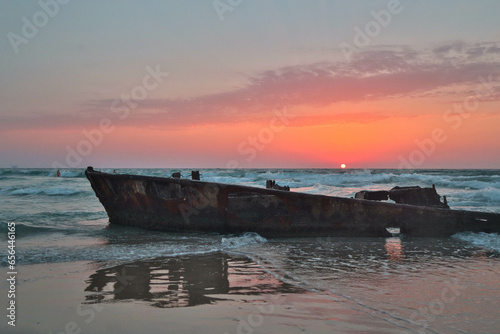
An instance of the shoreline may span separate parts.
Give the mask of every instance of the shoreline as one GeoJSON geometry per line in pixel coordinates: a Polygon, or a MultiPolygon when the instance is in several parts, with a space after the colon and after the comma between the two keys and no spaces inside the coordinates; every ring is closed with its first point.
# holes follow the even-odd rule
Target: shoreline
{"type": "MultiPolygon", "coordinates": [[[[226,293],[217,293],[216,289],[206,286],[186,286],[192,291],[191,298],[198,298],[198,288],[210,302],[187,307],[154,303],[159,297],[171,296],[175,288],[174,283],[160,288],[155,287],[157,280],[149,282],[152,295],[142,299],[126,298],[120,299],[120,293],[131,293],[125,289],[131,287],[135,293],[143,293],[137,290],[143,283],[142,277],[137,276],[142,283],[133,282],[122,289],[118,280],[109,283],[99,291],[89,289],[97,274],[105,273],[108,277],[110,268],[96,270],[98,264],[80,261],[48,264],[18,265],[17,306],[16,327],[8,326],[6,316],[0,328],[6,333],[108,333],[112,332],[129,333],[163,333],[167,330],[176,333],[192,333],[194,329],[208,333],[298,333],[311,332],[360,333],[364,332],[379,333],[401,333],[401,328],[354,309],[348,300],[329,294],[304,290],[287,292],[286,287],[281,283],[257,276],[263,273],[258,269],[254,275],[244,277],[230,273],[228,279],[230,286],[226,293]],[[261,286],[263,282],[269,285],[260,291],[254,287],[261,286]],[[269,291],[270,286],[276,290],[269,291]]],[[[237,267],[255,271],[254,263],[248,263],[237,267]]],[[[135,267],[148,261],[139,261],[129,267],[135,267]]],[[[179,297],[186,291],[179,289],[179,297]]],[[[132,276],[127,273],[122,277],[132,276]]]]}

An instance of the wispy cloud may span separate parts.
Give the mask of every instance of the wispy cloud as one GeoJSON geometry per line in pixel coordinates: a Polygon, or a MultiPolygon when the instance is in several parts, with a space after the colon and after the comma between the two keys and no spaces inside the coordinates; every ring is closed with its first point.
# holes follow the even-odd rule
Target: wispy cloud
{"type": "MultiPolygon", "coordinates": [[[[233,91],[185,100],[146,100],[140,105],[145,109],[167,110],[181,113],[185,116],[203,114],[207,116],[214,115],[236,117],[239,113],[243,117],[251,117],[260,110],[285,105],[327,105],[335,102],[393,98],[409,95],[416,92],[426,92],[442,87],[467,84],[476,84],[480,76],[486,77],[492,73],[496,78],[500,72],[500,58],[499,45],[492,43],[475,44],[451,43],[433,49],[420,51],[407,47],[379,47],[359,53],[350,64],[325,62],[287,67],[266,71],[251,77],[247,86],[233,91]]],[[[101,101],[108,106],[111,101],[101,101]]]]}
{"type": "MultiPolygon", "coordinates": [[[[262,72],[250,77],[248,85],[229,92],[195,97],[188,99],[147,99],[140,102],[139,107],[131,112],[130,119],[137,125],[157,124],[158,122],[172,126],[179,126],[254,121],[269,114],[272,109],[287,106],[313,106],[320,107],[343,101],[363,101],[411,97],[454,96],[471,93],[480,76],[487,77],[492,74],[497,86],[500,73],[500,43],[474,43],[454,42],[423,50],[418,50],[405,46],[395,46],[373,47],[357,54],[349,64],[342,62],[326,62],[285,67],[262,72]],[[458,85],[461,89],[453,89],[458,85]]],[[[90,119],[95,117],[112,116],[111,106],[114,98],[87,101],[78,115],[59,119],[55,123],[74,122],[75,118],[90,119]]],[[[489,98],[500,99],[498,93],[489,98]]],[[[340,117],[341,122],[347,118],[340,117]]]]}

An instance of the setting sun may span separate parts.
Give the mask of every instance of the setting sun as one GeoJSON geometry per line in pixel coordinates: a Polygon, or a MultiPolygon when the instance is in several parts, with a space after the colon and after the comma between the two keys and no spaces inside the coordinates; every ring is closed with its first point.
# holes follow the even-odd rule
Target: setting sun
{"type": "Polygon", "coordinates": [[[341,164],[340,166],[343,170],[344,168],[345,170],[346,166],[345,164],[341,164]]]}

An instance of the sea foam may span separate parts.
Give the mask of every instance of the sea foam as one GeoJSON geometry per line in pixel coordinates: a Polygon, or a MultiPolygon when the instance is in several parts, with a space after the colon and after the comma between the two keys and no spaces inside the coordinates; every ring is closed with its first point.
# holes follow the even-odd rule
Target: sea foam
{"type": "Polygon", "coordinates": [[[233,249],[242,247],[248,245],[258,244],[267,242],[268,240],[258,234],[253,232],[247,232],[240,236],[236,237],[223,237],[221,240],[221,245],[222,249],[233,249]]]}
{"type": "Polygon", "coordinates": [[[492,250],[500,253],[500,235],[495,233],[487,233],[481,232],[477,233],[469,232],[463,232],[451,236],[456,239],[464,241],[474,246],[488,250],[492,250]]]}

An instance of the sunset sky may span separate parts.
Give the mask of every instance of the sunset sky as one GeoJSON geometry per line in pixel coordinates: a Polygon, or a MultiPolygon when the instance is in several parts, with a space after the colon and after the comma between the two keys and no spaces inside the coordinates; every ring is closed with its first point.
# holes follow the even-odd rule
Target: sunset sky
{"type": "Polygon", "coordinates": [[[0,1],[0,167],[120,167],[337,168],[344,162],[348,168],[500,168],[500,1],[448,1],[384,0],[380,1],[290,0],[192,0],[125,1],[41,0],[39,1],[0,1]]]}

